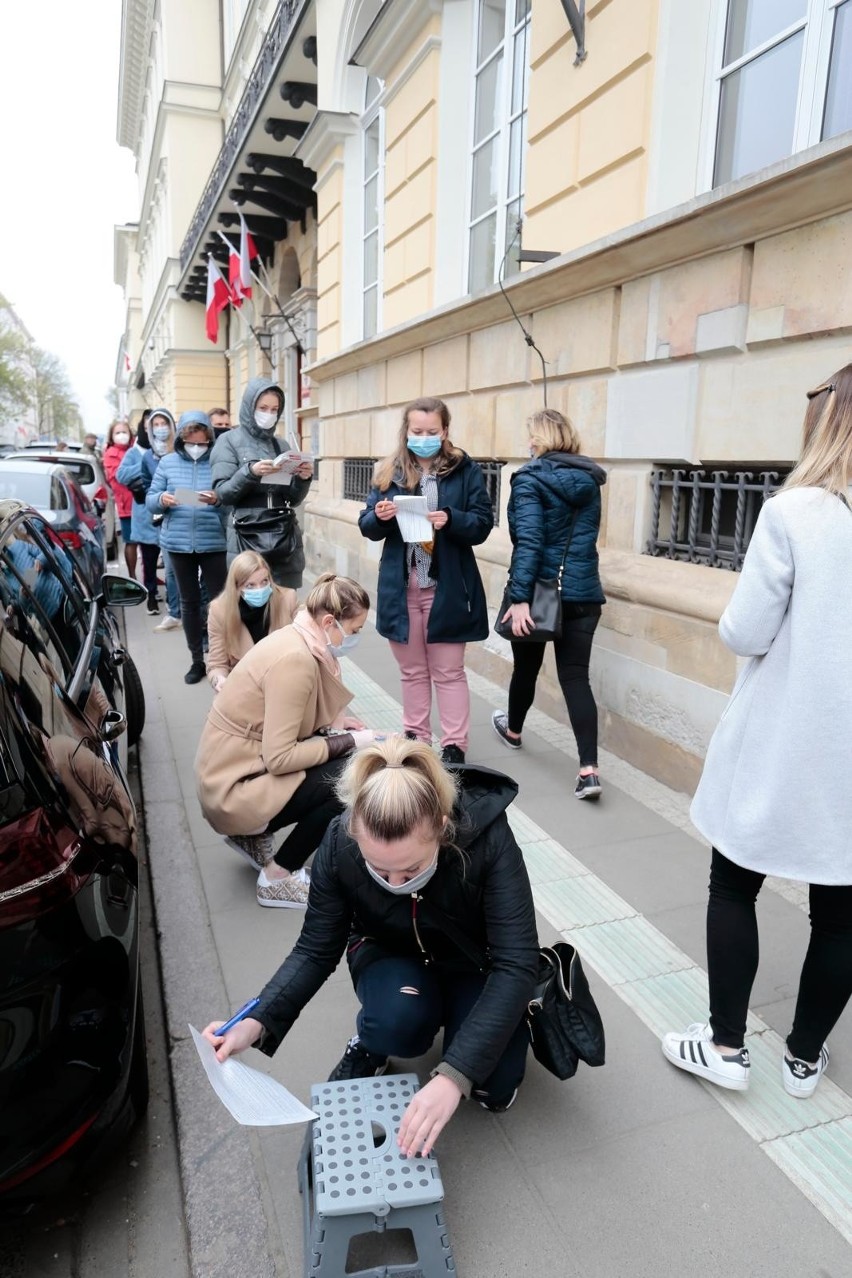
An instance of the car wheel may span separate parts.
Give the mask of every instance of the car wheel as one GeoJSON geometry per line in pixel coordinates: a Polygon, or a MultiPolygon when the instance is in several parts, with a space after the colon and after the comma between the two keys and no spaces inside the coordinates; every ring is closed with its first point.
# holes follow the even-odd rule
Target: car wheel
{"type": "Polygon", "coordinates": [[[128,1097],[132,1105],[135,1118],[141,1118],[147,1110],[149,1099],[149,1080],[143,997],[140,983],[137,993],[133,1046],[128,1086],[128,1097]]]}
{"type": "Polygon", "coordinates": [[[125,697],[125,713],[128,725],[127,734],[128,747],[132,747],[137,744],[144,728],[146,712],[144,690],[138,671],[132,659],[128,656],[122,665],[125,697]]]}

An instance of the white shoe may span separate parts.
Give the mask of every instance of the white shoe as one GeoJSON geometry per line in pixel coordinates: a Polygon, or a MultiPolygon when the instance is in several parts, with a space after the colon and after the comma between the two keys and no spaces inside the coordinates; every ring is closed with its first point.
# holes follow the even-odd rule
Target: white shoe
{"type": "Polygon", "coordinates": [[[810,1097],[815,1090],[829,1062],[829,1050],[827,1044],[823,1044],[817,1062],[812,1064],[801,1059],[791,1057],[786,1047],[782,1060],[782,1075],[785,1091],[791,1096],[802,1099],[810,1097]]]}
{"type": "Polygon", "coordinates": [[[153,628],[154,632],[163,632],[172,630],[182,628],[182,624],[181,620],[167,613],[163,620],[153,628]]]}
{"type": "Polygon", "coordinates": [[[749,1081],[750,1061],[748,1049],[744,1047],[735,1053],[724,1055],[713,1044],[710,1026],[704,1023],[693,1023],[682,1033],[668,1032],[662,1039],[661,1047],[666,1059],[679,1068],[703,1078],[729,1090],[747,1091],[749,1081]]]}

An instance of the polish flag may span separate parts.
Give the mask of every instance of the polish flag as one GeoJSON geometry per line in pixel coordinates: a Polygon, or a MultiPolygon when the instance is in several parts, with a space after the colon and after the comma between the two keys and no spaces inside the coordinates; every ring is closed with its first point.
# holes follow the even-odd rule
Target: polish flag
{"type": "MultiPolygon", "coordinates": [[[[220,236],[229,249],[228,270],[228,281],[231,292],[231,303],[236,308],[241,308],[244,298],[241,283],[241,259],[239,250],[224,236],[220,236]]],[[[250,288],[246,296],[251,296],[250,288]]]]}
{"type": "MultiPolygon", "coordinates": [[[[240,244],[238,285],[241,298],[251,298],[252,293],[251,282],[252,284],[251,264],[259,255],[254,241],[246,225],[244,215],[239,213],[241,233],[240,244]]],[[[231,281],[236,294],[237,288],[232,274],[231,281]]],[[[233,258],[230,264],[233,271],[233,258]]]]}
{"type": "Polygon", "coordinates": [[[125,372],[129,374],[131,371],[131,362],[129,356],[125,351],[124,356],[124,362],[125,372]]]}
{"type": "Polygon", "coordinates": [[[208,274],[206,304],[206,333],[209,340],[215,344],[218,339],[218,318],[221,311],[226,308],[232,298],[231,290],[213,259],[208,256],[208,274]]]}

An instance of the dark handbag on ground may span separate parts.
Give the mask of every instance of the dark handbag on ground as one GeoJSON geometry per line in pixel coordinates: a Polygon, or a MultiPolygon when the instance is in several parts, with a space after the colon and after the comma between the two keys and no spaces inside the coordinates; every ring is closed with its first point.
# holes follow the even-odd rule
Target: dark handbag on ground
{"type": "Polygon", "coordinates": [[[297,548],[297,534],[295,518],[289,506],[258,511],[234,517],[233,526],[240,551],[252,550],[259,554],[271,564],[276,564],[289,558],[297,548]]]}
{"type": "Polygon", "coordinates": [[[562,636],[562,607],[561,588],[565,564],[571,544],[577,513],[575,509],[572,516],[568,537],[557,577],[553,579],[537,579],[534,584],[533,596],[529,606],[534,628],[530,633],[523,635],[514,635],[511,620],[502,620],[513,603],[510,597],[511,577],[507,582],[493,630],[502,638],[519,643],[544,643],[562,636]]]}
{"type": "MultiPolygon", "coordinates": [[[[540,1064],[562,1081],[575,1075],[580,1060],[593,1068],[605,1064],[605,1035],[602,1020],[594,1000],[577,950],[569,942],[559,942],[552,946],[542,946],[539,951],[539,977],[533,997],[528,1004],[526,1017],[533,1054],[540,1064]]],[[[488,959],[455,925],[445,914],[428,905],[427,910],[440,918],[442,929],[455,945],[483,971],[488,969],[488,959]]]]}

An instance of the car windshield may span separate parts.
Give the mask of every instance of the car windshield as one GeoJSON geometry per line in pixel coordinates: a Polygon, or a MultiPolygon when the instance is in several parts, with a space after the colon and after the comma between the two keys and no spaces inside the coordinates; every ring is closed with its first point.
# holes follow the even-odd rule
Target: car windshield
{"type": "Polygon", "coordinates": [[[62,492],[60,485],[52,481],[53,477],[47,469],[42,473],[37,471],[4,469],[0,467],[0,499],[13,498],[42,509],[65,509],[65,503],[61,500],[62,492]]]}

